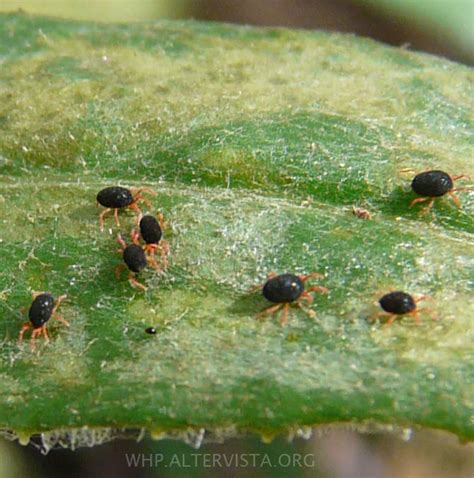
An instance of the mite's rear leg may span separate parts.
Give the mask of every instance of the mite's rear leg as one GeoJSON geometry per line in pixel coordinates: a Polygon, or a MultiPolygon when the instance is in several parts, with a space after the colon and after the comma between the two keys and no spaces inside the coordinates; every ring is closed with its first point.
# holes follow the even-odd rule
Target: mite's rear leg
{"type": "Polygon", "coordinates": [[[32,352],[35,350],[36,346],[36,338],[42,336],[40,335],[44,335],[45,339],[46,344],[47,343],[49,342],[49,338],[46,327],[44,324],[42,327],[36,328],[33,330],[30,342],[30,348],[32,352]]]}
{"type": "Polygon", "coordinates": [[[102,232],[104,229],[104,218],[106,214],[112,210],[111,208],[107,208],[99,215],[99,219],[100,229],[102,232]]]}
{"type": "MultiPolygon", "coordinates": [[[[301,302],[297,301],[295,303],[296,306],[305,312],[308,316],[312,318],[316,317],[316,313],[315,311],[304,306],[303,305],[301,302]]],[[[310,297],[312,296],[307,296],[310,297]]]]}
{"type": "Polygon", "coordinates": [[[411,202],[409,206],[410,208],[414,206],[415,204],[427,201],[429,201],[428,205],[420,210],[420,212],[425,213],[429,212],[432,207],[435,200],[435,198],[433,197],[420,197],[422,198],[417,198],[411,201],[411,202]]]}
{"type": "Polygon", "coordinates": [[[260,312],[255,316],[258,318],[262,318],[268,315],[271,315],[276,312],[281,308],[283,307],[283,304],[276,304],[278,305],[273,305],[266,308],[260,312]]]}
{"type": "Polygon", "coordinates": [[[375,322],[377,319],[384,318],[392,317],[393,314],[391,314],[387,312],[378,312],[373,314],[367,319],[371,322],[375,322]]]}
{"type": "Polygon", "coordinates": [[[287,324],[288,320],[289,309],[290,307],[289,303],[284,303],[283,307],[283,311],[280,317],[280,322],[281,326],[285,326],[287,324]]]}
{"type": "Polygon", "coordinates": [[[326,295],[329,293],[329,289],[325,287],[321,286],[313,286],[305,290],[307,294],[311,292],[316,292],[320,294],[326,295]]]}
{"type": "Polygon", "coordinates": [[[131,286],[135,288],[139,288],[145,291],[147,290],[147,287],[143,284],[138,281],[135,277],[133,272],[130,272],[128,278],[128,280],[131,286]]]}
{"type": "Polygon", "coordinates": [[[25,332],[32,328],[32,326],[30,322],[26,322],[22,327],[19,333],[18,342],[19,346],[22,343],[25,332]]]}

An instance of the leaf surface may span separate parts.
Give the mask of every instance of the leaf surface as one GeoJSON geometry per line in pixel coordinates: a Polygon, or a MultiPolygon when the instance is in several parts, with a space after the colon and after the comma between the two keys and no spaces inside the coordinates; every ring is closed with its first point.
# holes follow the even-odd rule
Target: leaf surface
{"type": "Polygon", "coordinates": [[[400,169],[442,169],[452,174],[473,173],[473,73],[469,68],[427,55],[391,48],[353,36],[279,29],[259,29],[188,21],[125,25],[81,23],[15,14],[0,16],[0,305],[2,346],[0,352],[0,427],[23,435],[75,428],[145,428],[155,434],[191,428],[234,429],[272,434],[306,426],[344,422],[355,424],[376,423],[403,427],[424,426],[448,430],[465,439],[472,439],[472,322],[473,194],[461,192],[462,210],[446,198],[436,201],[432,214],[420,215],[417,207],[409,209],[411,176],[400,169]],[[135,222],[132,212],[122,212],[120,230],[108,216],[106,232],[100,233],[95,198],[101,188],[117,184],[155,189],[150,212],[162,211],[170,225],[164,234],[171,247],[170,266],[163,275],[147,270],[139,279],[149,286],[146,293],[131,288],[125,277],[117,281],[113,268],[121,262],[115,238],[119,229],[127,238],[135,222]],[[271,272],[324,273],[324,279],[315,282],[331,289],[328,296],[315,295],[315,318],[293,308],[286,328],[280,326],[277,315],[258,321],[255,314],[269,305],[260,294],[247,294],[271,272]],[[40,340],[34,353],[16,341],[32,290],[69,295],[60,310],[71,328],[51,320],[49,345],[40,340]],[[393,289],[432,296],[419,327],[408,317],[388,327],[368,322],[380,295],[393,289]],[[352,215],[352,206],[367,208],[373,219],[364,220],[352,215]],[[144,332],[150,325],[159,331],[153,337],[144,332]]]}

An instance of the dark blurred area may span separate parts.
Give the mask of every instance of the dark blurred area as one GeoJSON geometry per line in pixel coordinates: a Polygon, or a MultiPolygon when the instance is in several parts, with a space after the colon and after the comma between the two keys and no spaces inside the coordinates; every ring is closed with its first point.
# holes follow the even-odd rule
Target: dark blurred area
{"type": "Polygon", "coordinates": [[[170,440],[154,441],[148,438],[138,443],[131,440],[121,440],[90,448],[81,448],[74,451],[61,449],[51,451],[45,456],[32,446],[23,447],[4,441],[0,444],[0,457],[7,462],[0,462],[0,478],[102,478],[106,477],[127,478],[177,477],[274,478],[439,478],[472,478],[474,469],[474,444],[461,446],[455,437],[446,433],[425,430],[417,432],[408,440],[392,433],[361,434],[351,431],[336,428],[323,434],[316,434],[308,440],[298,438],[290,442],[283,438],[278,438],[270,444],[264,444],[257,436],[244,439],[229,439],[223,444],[204,444],[198,450],[182,442],[170,440]],[[131,455],[144,458],[134,463],[130,461],[131,455]],[[228,460],[229,466],[225,466],[224,455],[228,460]],[[235,466],[239,459],[240,466],[235,466]]]}
{"type": "MultiPolygon", "coordinates": [[[[438,28],[424,28],[413,18],[387,14],[387,11],[359,1],[340,0],[241,0],[200,0],[194,3],[194,16],[199,19],[245,24],[282,26],[354,33],[361,36],[369,37],[396,46],[404,45],[412,49],[432,53],[460,62],[474,64],[474,51],[461,48],[448,38],[445,32],[438,28]]],[[[466,15],[471,16],[473,29],[474,27],[474,2],[466,3],[466,15]]],[[[429,8],[433,2],[425,0],[426,7],[429,8]]]]}

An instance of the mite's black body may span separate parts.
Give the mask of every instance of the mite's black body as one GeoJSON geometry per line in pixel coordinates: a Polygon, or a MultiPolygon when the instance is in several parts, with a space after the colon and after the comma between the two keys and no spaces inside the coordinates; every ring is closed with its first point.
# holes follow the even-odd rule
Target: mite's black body
{"type": "Polygon", "coordinates": [[[153,335],[157,333],[156,329],[153,327],[149,327],[145,329],[145,331],[148,335],[149,334],[153,335]]]}
{"type": "Polygon", "coordinates": [[[314,317],[314,311],[308,310],[302,305],[302,301],[306,301],[311,304],[314,298],[309,293],[316,292],[323,294],[327,294],[329,290],[322,286],[316,285],[306,288],[305,285],[306,281],[313,278],[319,278],[324,277],[320,274],[314,272],[306,275],[298,275],[287,273],[279,275],[273,273],[269,274],[266,282],[253,288],[252,291],[262,289],[263,296],[269,301],[277,305],[271,305],[259,313],[256,317],[261,317],[275,313],[279,310],[284,309],[280,317],[280,323],[283,325],[287,323],[290,306],[296,306],[304,310],[309,316],[314,317]]]}
{"type": "Polygon", "coordinates": [[[120,278],[121,271],[127,266],[129,270],[128,280],[132,287],[137,287],[146,290],[146,286],[136,280],[135,275],[144,269],[148,264],[147,256],[143,248],[139,244],[135,242],[138,235],[135,230],[132,234],[133,243],[129,245],[126,244],[122,236],[118,233],[117,240],[121,246],[118,252],[122,253],[122,257],[125,264],[120,264],[116,267],[115,272],[117,278],[120,278]]]}
{"type": "Polygon", "coordinates": [[[103,206],[107,208],[123,208],[129,206],[134,200],[133,196],[130,190],[126,188],[118,186],[103,188],[97,195],[97,201],[103,206]]]}
{"type": "Polygon", "coordinates": [[[400,291],[396,291],[385,294],[379,301],[379,303],[383,310],[392,314],[400,315],[407,314],[414,311],[416,308],[416,303],[412,296],[404,292],[400,291]]]}
{"type": "Polygon", "coordinates": [[[113,186],[102,189],[97,195],[97,202],[106,208],[100,213],[99,218],[100,229],[103,231],[104,227],[104,217],[111,211],[113,211],[116,225],[120,226],[119,216],[119,211],[123,209],[132,209],[141,217],[141,211],[137,204],[140,202],[144,202],[150,206],[152,205],[148,200],[142,197],[142,193],[146,192],[153,195],[157,194],[149,188],[134,188],[130,189],[118,186],[113,186]]]}
{"type": "Polygon", "coordinates": [[[35,341],[37,337],[44,336],[46,342],[48,342],[49,338],[46,324],[52,317],[63,323],[64,325],[69,326],[68,322],[63,318],[57,314],[57,310],[63,300],[68,297],[65,295],[61,295],[55,300],[51,293],[47,292],[39,293],[35,292],[33,295],[33,300],[29,309],[28,314],[29,322],[24,323],[20,331],[18,341],[21,345],[25,333],[32,328],[31,341],[31,350],[35,351],[35,341]]]}
{"type": "Polygon", "coordinates": [[[412,181],[411,186],[414,192],[419,195],[425,197],[439,197],[445,195],[454,188],[453,181],[450,175],[440,170],[434,170],[430,171],[427,171],[417,174],[412,181]]]}
{"type": "Polygon", "coordinates": [[[162,237],[162,229],[157,219],[153,216],[149,215],[144,215],[140,221],[140,232],[143,239],[147,244],[158,244],[162,237]]]}
{"type": "Polygon", "coordinates": [[[42,327],[51,317],[54,307],[54,300],[53,296],[49,293],[43,293],[36,296],[31,305],[28,313],[29,319],[34,329],[42,327]]]}
{"type": "Polygon", "coordinates": [[[147,265],[147,259],[144,250],[140,246],[135,244],[131,244],[126,247],[123,252],[123,259],[130,271],[137,273],[144,269],[147,265]]]}
{"type": "Polygon", "coordinates": [[[271,302],[276,303],[286,303],[293,302],[300,298],[305,289],[304,284],[300,277],[293,274],[287,274],[282,274],[271,278],[264,284],[262,292],[265,298],[271,302]]]}
{"type": "Polygon", "coordinates": [[[413,179],[411,185],[412,189],[419,197],[412,200],[409,206],[410,208],[416,204],[425,202],[428,204],[420,210],[425,213],[430,211],[436,199],[446,195],[450,196],[458,208],[462,207],[459,199],[456,194],[458,192],[472,189],[472,186],[467,186],[454,188],[454,182],[461,179],[465,179],[470,180],[470,177],[464,174],[455,176],[452,176],[445,172],[440,170],[432,170],[419,173],[413,179]]]}

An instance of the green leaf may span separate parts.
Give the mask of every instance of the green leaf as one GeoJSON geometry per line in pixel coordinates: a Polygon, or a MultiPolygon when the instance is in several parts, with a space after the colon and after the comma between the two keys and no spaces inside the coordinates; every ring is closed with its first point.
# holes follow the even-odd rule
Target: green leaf
{"type": "MultiPolygon", "coordinates": [[[[14,14],[0,16],[0,175],[0,294],[1,332],[0,369],[0,427],[24,438],[33,433],[85,428],[95,431],[144,428],[154,435],[191,430],[258,432],[268,436],[304,427],[344,422],[359,426],[430,427],[448,430],[465,439],[472,439],[472,319],[473,195],[469,191],[459,192],[464,208],[458,210],[448,197],[436,201],[432,214],[419,215],[419,207],[409,208],[411,175],[399,170],[437,168],[453,174],[473,173],[473,73],[469,68],[430,56],[392,48],[352,36],[281,29],[258,29],[188,21],[122,25],[83,23],[14,14]],[[170,225],[165,234],[171,248],[170,266],[163,275],[149,269],[139,279],[148,285],[147,293],[131,288],[125,277],[117,281],[113,269],[120,261],[113,217],[106,218],[107,231],[100,233],[95,198],[101,188],[116,184],[152,187],[157,193],[150,212],[162,211],[170,225]],[[330,289],[330,296],[315,295],[313,318],[294,308],[285,328],[274,315],[258,321],[255,314],[269,305],[260,294],[247,294],[271,272],[322,272],[326,277],[316,282],[330,289]],[[50,343],[39,340],[35,353],[16,341],[33,290],[69,295],[60,312],[71,324],[69,329],[53,319],[49,325],[50,343]],[[431,296],[419,327],[408,317],[388,327],[368,322],[382,293],[395,289],[431,296]],[[352,215],[352,205],[369,209],[373,219],[364,220],[352,215]],[[144,333],[147,326],[157,327],[157,336],[144,333]]],[[[123,212],[121,232],[127,237],[135,222],[133,213],[123,212]]]]}

